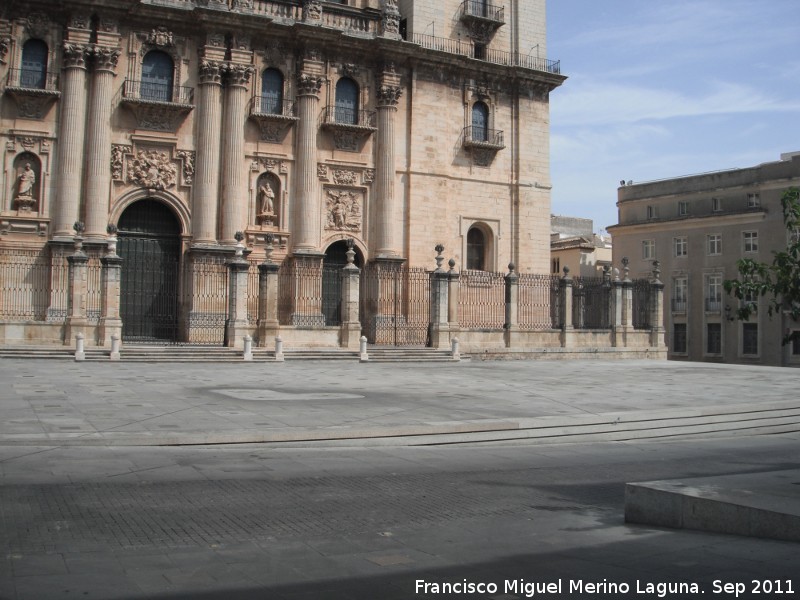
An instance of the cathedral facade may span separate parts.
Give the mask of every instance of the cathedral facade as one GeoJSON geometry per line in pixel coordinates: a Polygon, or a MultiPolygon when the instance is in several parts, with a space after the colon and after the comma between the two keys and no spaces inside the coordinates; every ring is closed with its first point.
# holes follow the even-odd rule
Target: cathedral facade
{"type": "Polygon", "coordinates": [[[258,263],[279,265],[284,299],[292,288],[294,315],[300,315],[303,270],[351,264],[364,269],[431,268],[438,244],[461,270],[497,272],[513,263],[520,274],[548,272],[550,211],[549,142],[549,93],[563,82],[559,63],[546,59],[544,0],[506,0],[505,6],[480,0],[103,0],[99,2],[6,2],[0,14],[0,136],[4,147],[0,194],[0,305],[6,343],[69,341],[69,319],[77,313],[97,328],[88,336],[100,346],[110,343],[101,321],[122,319],[122,338],[188,340],[231,307],[228,263],[237,256],[252,265],[247,306],[255,322],[259,304],[258,263]],[[72,306],[75,272],[84,277],[85,307],[72,306]]]}

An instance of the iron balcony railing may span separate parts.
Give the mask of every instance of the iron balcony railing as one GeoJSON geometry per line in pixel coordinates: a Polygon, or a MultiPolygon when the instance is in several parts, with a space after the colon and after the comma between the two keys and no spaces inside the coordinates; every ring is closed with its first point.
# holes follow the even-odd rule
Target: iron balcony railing
{"type": "Polygon", "coordinates": [[[7,79],[7,87],[34,90],[53,91],[57,91],[58,83],[58,74],[35,69],[9,69],[7,79]]]}
{"type": "Polygon", "coordinates": [[[686,313],[687,307],[687,301],[684,299],[672,299],[671,303],[672,305],[672,312],[677,313],[686,313]]]}
{"type": "Polygon", "coordinates": [[[706,312],[715,313],[721,313],[722,303],[721,299],[717,298],[705,298],[705,308],[706,312]]]}
{"type": "Polygon", "coordinates": [[[173,104],[188,105],[192,104],[193,98],[193,88],[189,87],[157,83],[145,81],[125,80],[123,87],[123,99],[151,102],[171,103],[173,104]]]}
{"type": "Polygon", "coordinates": [[[483,146],[497,148],[503,148],[504,144],[503,131],[476,126],[468,126],[464,128],[463,134],[464,144],[466,145],[483,146]]]}
{"type": "Polygon", "coordinates": [[[290,100],[279,100],[271,96],[254,96],[251,100],[250,114],[260,116],[291,117],[295,116],[294,102],[290,100]]]}
{"type": "Polygon", "coordinates": [[[465,0],[462,4],[462,17],[472,17],[490,20],[501,24],[504,23],[504,7],[492,5],[480,0],[465,0]]]}
{"type": "Polygon", "coordinates": [[[344,126],[368,128],[375,128],[376,114],[374,111],[350,109],[339,106],[328,106],[323,109],[321,124],[331,126],[344,126]]]}
{"type": "Polygon", "coordinates": [[[413,43],[417,44],[424,48],[463,56],[499,65],[517,67],[560,75],[560,61],[550,60],[538,57],[501,51],[472,44],[474,43],[422,34],[413,34],[413,43]]]}

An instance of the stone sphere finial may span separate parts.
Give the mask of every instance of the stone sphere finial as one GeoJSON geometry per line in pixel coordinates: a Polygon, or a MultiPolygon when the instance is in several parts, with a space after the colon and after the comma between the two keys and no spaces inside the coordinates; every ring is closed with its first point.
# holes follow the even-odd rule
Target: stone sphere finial
{"type": "Polygon", "coordinates": [[[510,273],[514,273],[516,267],[514,262],[509,262],[508,267],[508,269],[510,273]]]}
{"type": "Polygon", "coordinates": [[[83,222],[81,221],[77,221],[73,224],[73,228],[78,236],[80,236],[85,230],[85,226],[83,222]]]}
{"type": "Polygon", "coordinates": [[[569,275],[570,269],[568,266],[564,266],[563,269],[564,275],[565,277],[569,275]]]}
{"type": "Polygon", "coordinates": [[[118,233],[118,227],[112,223],[108,223],[106,230],[109,235],[114,236],[118,233]]]}
{"type": "Polygon", "coordinates": [[[449,270],[452,271],[454,270],[456,263],[455,259],[454,258],[450,258],[448,262],[449,270]]]}

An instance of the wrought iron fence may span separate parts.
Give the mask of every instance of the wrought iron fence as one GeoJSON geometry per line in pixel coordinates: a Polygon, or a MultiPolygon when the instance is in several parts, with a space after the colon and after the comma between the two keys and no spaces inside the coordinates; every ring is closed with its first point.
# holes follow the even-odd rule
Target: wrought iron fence
{"type": "Polygon", "coordinates": [[[518,324],[521,329],[528,330],[542,330],[557,329],[561,327],[559,292],[560,276],[554,275],[520,274],[518,288],[518,324]]]}
{"type": "Polygon", "coordinates": [[[184,279],[184,305],[188,311],[186,326],[185,342],[195,344],[222,345],[225,340],[225,326],[228,309],[228,267],[225,257],[208,255],[193,257],[185,262],[184,279]]]}
{"type": "Polygon", "coordinates": [[[278,276],[279,285],[278,317],[281,325],[291,325],[302,328],[310,328],[323,327],[325,323],[325,318],[322,312],[322,287],[323,283],[321,263],[306,263],[290,260],[283,263],[280,268],[278,276]]]}
{"type": "Polygon", "coordinates": [[[50,305],[52,284],[49,253],[45,250],[16,250],[12,252],[4,251],[0,252],[0,319],[7,321],[43,321],[47,319],[47,313],[50,305]]]}
{"type": "Polygon", "coordinates": [[[610,282],[600,277],[578,277],[573,278],[572,302],[573,308],[573,326],[577,329],[610,329],[609,306],[611,299],[611,291],[610,282]]]}
{"type": "Polygon", "coordinates": [[[473,329],[502,329],[505,322],[505,283],[504,274],[484,271],[464,270],[460,276],[460,283],[458,317],[460,326],[473,329]]]}
{"type": "Polygon", "coordinates": [[[632,284],[632,322],[634,329],[648,329],[651,327],[650,318],[651,298],[652,299],[651,293],[652,287],[650,281],[643,279],[635,279],[632,284]]]}
{"type": "Polygon", "coordinates": [[[89,324],[96,324],[100,321],[102,306],[102,265],[99,256],[90,256],[87,265],[87,297],[86,316],[89,324]]]}
{"type": "Polygon", "coordinates": [[[258,320],[258,315],[259,293],[260,289],[259,284],[259,280],[258,261],[249,261],[247,288],[247,318],[249,323],[255,325],[258,320]]]}
{"type": "Polygon", "coordinates": [[[392,266],[370,263],[362,269],[360,285],[361,294],[360,315],[362,331],[370,344],[404,346],[426,346],[429,342],[429,334],[431,299],[430,272],[423,268],[403,266],[392,266]]]}

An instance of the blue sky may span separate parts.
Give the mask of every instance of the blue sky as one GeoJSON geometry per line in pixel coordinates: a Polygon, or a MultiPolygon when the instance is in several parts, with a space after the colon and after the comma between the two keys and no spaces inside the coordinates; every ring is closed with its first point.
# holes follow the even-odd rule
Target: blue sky
{"type": "Polygon", "coordinates": [[[596,231],[616,223],[616,191],[620,180],[642,181],[754,165],[779,159],[781,153],[800,151],[800,0],[547,0],[548,58],[561,60],[562,73],[570,78],[550,95],[551,133],[552,213],[593,218],[596,231]]]}

